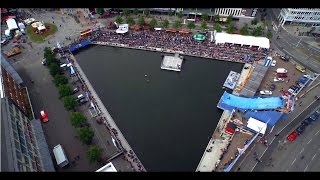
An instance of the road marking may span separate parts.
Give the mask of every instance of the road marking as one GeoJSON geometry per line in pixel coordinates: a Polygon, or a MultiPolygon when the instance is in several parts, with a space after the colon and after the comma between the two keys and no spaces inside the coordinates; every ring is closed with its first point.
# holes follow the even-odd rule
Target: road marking
{"type": "Polygon", "coordinates": [[[320,131],[320,130],[318,130],[315,135],[317,136],[320,131]]]}
{"type": "Polygon", "coordinates": [[[302,148],[302,151],[301,149],[300,154],[304,151],[304,148],[302,148]]]}
{"type": "Polygon", "coordinates": [[[291,167],[293,165],[296,160],[296,157],[291,164],[291,167]]]}
{"type": "Polygon", "coordinates": [[[316,157],[317,153],[315,153],[311,160],[311,161],[316,157]]]}
{"type": "Polygon", "coordinates": [[[304,172],[307,170],[308,166],[308,164],[304,170],[304,172]]]}
{"type": "Polygon", "coordinates": [[[276,134],[279,134],[289,125],[299,116],[307,109],[315,102],[318,100],[315,100],[313,101],[303,110],[295,117],[285,126],[276,134]]]}
{"type": "Polygon", "coordinates": [[[313,139],[310,139],[307,144],[309,144],[312,140],[313,139]]]}

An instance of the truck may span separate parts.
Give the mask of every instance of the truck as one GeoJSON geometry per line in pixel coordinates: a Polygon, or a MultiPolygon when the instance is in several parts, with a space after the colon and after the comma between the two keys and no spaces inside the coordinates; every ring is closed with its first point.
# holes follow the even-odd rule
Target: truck
{"type": "Polygon", "coordinates": [[[21,53],[22,51],[20,47],[16,47],[4,53],[8,58],[16,55],[21,53]]]}
{"type": "Polygon", "coordinates": [[[59,144],[55,146],[53,150],[54,155],[58,166],[62,168],[69,164],[68,158],[67,157],[64,151],[64,150],[60,144],[59,144]]]}

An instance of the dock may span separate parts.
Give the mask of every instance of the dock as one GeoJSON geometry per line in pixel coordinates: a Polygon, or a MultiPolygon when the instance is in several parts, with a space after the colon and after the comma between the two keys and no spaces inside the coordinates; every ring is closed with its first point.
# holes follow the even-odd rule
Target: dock
{"type": "Polygon", "coordinates": [[[163,60],[161,64],[161,69],[169,70],[173,71],[177,71],[180,72],[181,70],[183,59],[183,57],[176,53],[174,56],[164,56],[163,60]]]}
{"type": "Polygon", "coordinates": [[[240,74],[234,71],[230,71],[230,72],[224,84],[223,85],[223,86],[232,90],[234,89],[239,79],[240,75],[240,74]]]}
{"type": "MultiPolygon", "coordinates": [[[[210,140],[196,169],[196,172],[212,172],[217,171],[217,168],[220,164],[221,158],[224,154],[224,150],[229,146],[231,141],[232,141],[233,135],[229,134],[225,131],[226,126],[231,119],[233,114],[234,114],[234,111],[230,112],[231,111],[224,110],[210,140]]],[[[246,77],[247,77],[251,67],[251,64],[247,63],[246,63],[243,68],[240,75],[239,76],[237,81],[234,86],[239,86],[246,77]]],[[[233,89],[233,94],[237,94],[237,89],[233,89]]]]}

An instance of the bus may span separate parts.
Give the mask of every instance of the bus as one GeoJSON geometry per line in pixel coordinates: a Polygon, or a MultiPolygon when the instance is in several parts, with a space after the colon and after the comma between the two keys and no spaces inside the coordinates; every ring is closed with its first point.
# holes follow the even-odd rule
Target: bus
{"type": "Polygon", "coordinates": [[[304,73],[306,72],[306,68],[302,66],[298,65],[296,65],[296,69],[301,72],[304,73]]]}

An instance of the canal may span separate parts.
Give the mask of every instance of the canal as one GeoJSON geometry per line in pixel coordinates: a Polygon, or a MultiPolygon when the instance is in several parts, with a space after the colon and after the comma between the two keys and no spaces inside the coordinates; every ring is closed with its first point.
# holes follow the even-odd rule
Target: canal
{"type": "Polygon", "coordinates": [[[101,46],[93,46],[75,55],[78,62],[98,94],[100,98],[144,166],[149,171],[187,171],[194,172],[207,145],[208,141],[216,126],[222,113],[216,106],[223,92],[222,85],[231,70],[241,73],[242,64],[186,56],[180,72],[161,70],[160,66],[162,58],[160,53],[120,48],[101,46]]]}

